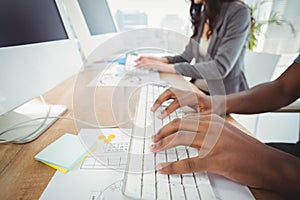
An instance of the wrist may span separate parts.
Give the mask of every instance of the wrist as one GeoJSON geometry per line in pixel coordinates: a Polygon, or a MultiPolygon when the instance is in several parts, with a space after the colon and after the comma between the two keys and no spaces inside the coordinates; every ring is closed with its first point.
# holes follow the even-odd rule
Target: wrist
{"type": "Polygon", "coordinates": [[[226,98],[225,103],[225,108],[226,114],[234,113],[233,108],[235,107],[232,107],[232,99],[230,95],[226,95],[225,100],[226,98]]]}
{"type": "Polygon", "coordinates": [[[169,62],[168,58],[166,57],[162,57],[161,60],[161,62],[168,64],[169,62]]]}
{"type": "Polygon", "coordinates": [[[212,100],[211,100],[212,105],[212,109],[213,113],[214,113],[221,116],[227,114],[227,105],[226,101],[227,97],[226,95],[215,95],[217,96],[212,96],[212,100]]]}
{"type": "Polygon", "coordinates": [[[163,66],[162,70],[159,71],[170,73],[176,73],[175,66],[174,68],[174,64],[167,64],[165,63],[161,65],[163,66]]]}

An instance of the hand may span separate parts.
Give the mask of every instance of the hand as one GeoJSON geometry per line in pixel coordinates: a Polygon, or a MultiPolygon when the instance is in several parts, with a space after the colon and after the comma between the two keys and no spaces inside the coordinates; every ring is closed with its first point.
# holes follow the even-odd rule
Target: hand
{"type": "Polygon", "coordinates": [[[168,105],[162,113],[158,117],[162,119],[164,118],[173,112],[177,109],[184,106],[188,106],[192,108],[197,112],[201,113],[202,114],[210,114],[212,113],[220,115],[226,114],[226,107],[225,109],[226,101],[226,96],[209,96],[202,94],[198,94],[190,91],[186,91],[174,88],[170,88],[160,95],[154,103],[151,109],[152,111],[156,111],[164,102],[170,99],[173,99],[174,101],[168,105]]]}
{"type": "Polygon", "coordinates": [[[264,144],[233,126],[217,115],[203,115],[196,117],[190,116],[174,120],[162,128],[152,139],[154,143],[151,147],[151,152],[157,152],[181,145],[190,146],[199,150],[199,156],[170,163],[160,163],[157,167],[157,171],[162,174],[177,174],[206,171],[221,175],[229,179],[250,187],[271,190],[282,195],[299,195],[300,174],[298,170],[300,166],[300,159],[270,147],[264,144]],[[282,179],[284,176],[284,184],[282,179]]]}
{"type": "Polygon", "coordinates": [[[152,61],[155,62],[159,62],[168,64],[168,59],[164,57],[158,58],[160,57],[145,56],[141,56],[136,60],[135,61],[135,62],[140,63],[152,61]]]}
{"type": "Polygon", "coordinates": [[[135,66],[138,68],[149,69],[151,69],[162,72],[176,73],[175,69],[173,64],[168,64],[168,60],[166,58],[162,58],[150,57],[142,56],[135,60],[136,64],[135,66]]]}

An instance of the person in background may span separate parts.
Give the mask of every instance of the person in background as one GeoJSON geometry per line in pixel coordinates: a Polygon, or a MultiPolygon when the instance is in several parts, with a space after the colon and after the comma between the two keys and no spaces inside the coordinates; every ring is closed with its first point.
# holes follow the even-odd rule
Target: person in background
{"type": "Polygon", "coordinates": [[[193,33],[188,44],[186,46],[184,52],[180,55],[163,57],[159,58],[146,56],[139,57],[136,61],[136,68],[152,69],[163,72],[176,73],[192,78],[192,82],[200,89],[206,93],[215,94],[229,94],[244,90],[248,88],[247,82],[244,73],[244,66],[243,62],[250,32],[252,21],[250,8],[241,1],[237,0],[192,0],[190,10],[193,33]],[[195,59],[195,64],[190,63],[195,59]],[[224,84],[224,88],[219,86],[224,84]]]}
{"type": "Polygon", "coordinates": [[[300,97],[300,54],[293,64],[276,80],[258,85],[248,90],[234,94],[223,96],[219,95],[209,96],[171,88],[167,90],[159,96],[152,108],[154,112],[164,102],[169,99],[175,99],[161,114],[158,118],[164,118],[181,106],[189,106],[195,108],[198,114],[189,114],[181,119],[177,119],[164,126],[153,138],[154,143],[151,147],[152,152],[156,152],[179,145],[187,145],[199,149],[199,155],[202,148],[210,149],[205,156],[201,156],[178,161],[171,163],[162,163],[157,166],[158,172],[164,174],[176,174],[200,171],[206,171],[216,173],[242,184],[255,188],[263,189],[272,191],[288,199],[299,199],[300,195],[300,143],[290,144],[280,143],[276,145],[271,145],[265,144],[250,136],[218,116],[230,113],[248,114],[265,112],[276,110],[291,103],[300,97]],[[212,146],[205,146],[204,138],[218,138],[212,146]],[[219,135],[217,135],[216,127],[221,130],[219,135]]]}

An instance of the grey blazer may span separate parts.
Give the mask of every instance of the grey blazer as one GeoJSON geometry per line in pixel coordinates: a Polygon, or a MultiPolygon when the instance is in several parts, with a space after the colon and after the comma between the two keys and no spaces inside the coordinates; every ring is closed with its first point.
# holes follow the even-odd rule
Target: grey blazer
{"type": "Polygon", "coordinates": [[[248,42],[251,24],[251,20],[250,9],[245,5],[239,2],[227,2],[222,4],[220,15],[216,26],[211,37],[211,40],[207,52],[209,56],[201,55],[199,51],[199,40],[201,36],[204,25],[205,17],[202,18],[197,36],[190,40],[182,54],[175,56],[167,56],[169,63],[175,64],[175,69],[177,73],[186,76],[191,77],[194,79],[205,79],[208,84],[210,95],[221,94],[228,94],[238,92],[248,88],[247,82],[244,73],[244,57],[248,42]],[[191,64],[192,59],[195,59],[195,64],[191,64]]]}

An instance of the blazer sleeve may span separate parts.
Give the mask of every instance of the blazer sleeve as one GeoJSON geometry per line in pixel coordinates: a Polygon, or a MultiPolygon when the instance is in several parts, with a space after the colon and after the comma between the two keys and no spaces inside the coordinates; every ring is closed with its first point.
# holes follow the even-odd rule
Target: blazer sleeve
{"type": "Polygon", "coordinates": [[[169,64],[180,63],[184,62],[189,63],[192,61],[193,57],[192,49],[193,39],[190,39],[188,44],[186,46],[184,52],[179,55],[175,56],[166,56],[167,59],[169,64]]]}
{"type": "Polygon", "coordinates": [[[227,30],[224,30],[217,36],[220,41],[216,41],[216,52],[214,57],[206,61],[195,63],[197,64],[192,65],[186,62],[184,63],[175,63],[175,69],[177,73],[197,79],[216,80],[225,78],[231,71],[239,58],[241,52],[244,47],[249,36],[250,26],[251,22],[250,11],[248,7],[244,6],[241,6],[237,9],[228,9],[226,13],[228,17],[224,19],[223,23],[226,23],[226,27],[223,27],[227,30]]]}

